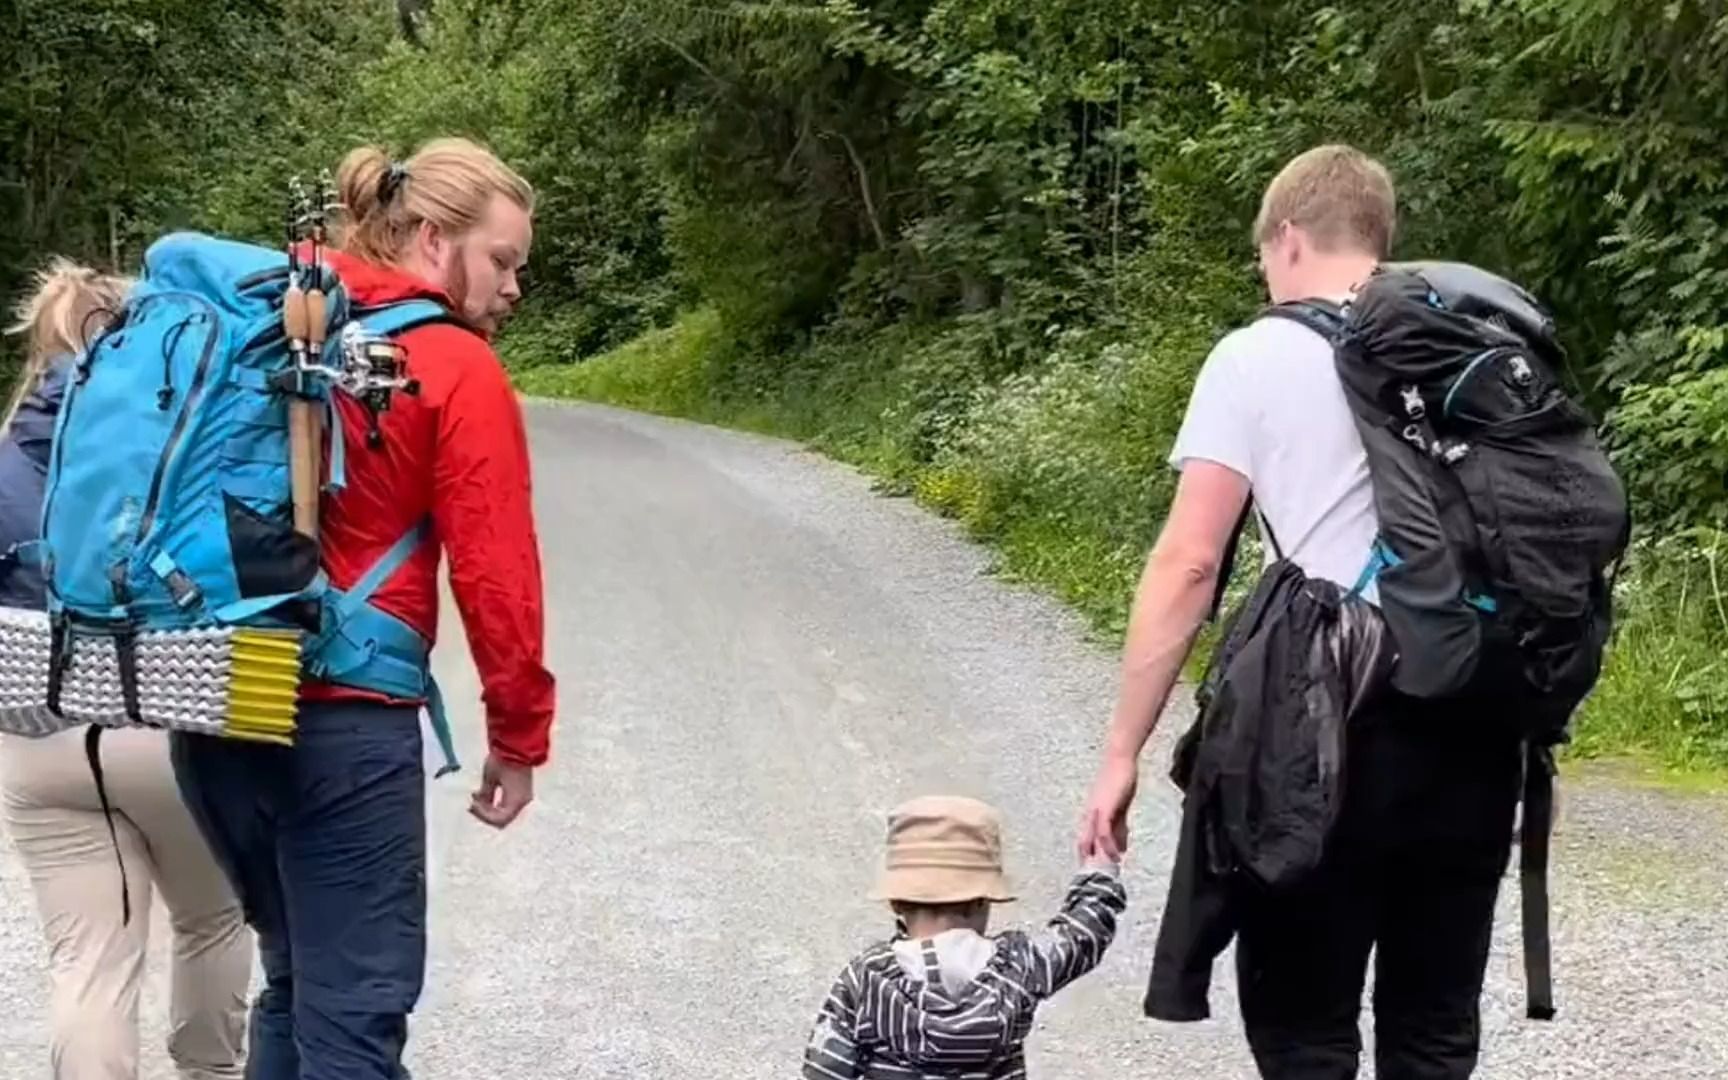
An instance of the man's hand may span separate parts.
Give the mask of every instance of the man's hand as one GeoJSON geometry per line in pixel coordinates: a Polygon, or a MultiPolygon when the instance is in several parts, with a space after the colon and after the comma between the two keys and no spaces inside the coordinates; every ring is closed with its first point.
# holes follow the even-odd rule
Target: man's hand
{"type": "Polygon", "coordinates": [[[1115,862],[1121,861],[1128,847],[1128,813],[1137,790],[1138,770],[1136,757],[1109,753],[1101,767],[1083,812],[1078,841],[1079,854],[1083,860],[1100,856],[1115,862]]]}
{"type": "Polygon", "coordinates": [[[483,768],[481,785],[471,798],[470,814],[497,829],[507,828],[533,800],[533,771],[531,767],[512,764],[489,754],[483,768]]]}

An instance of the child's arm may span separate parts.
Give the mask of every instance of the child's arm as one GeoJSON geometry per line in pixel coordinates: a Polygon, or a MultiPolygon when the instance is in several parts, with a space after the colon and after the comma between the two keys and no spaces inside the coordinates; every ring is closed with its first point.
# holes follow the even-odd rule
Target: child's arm
{"type": "Polygon", "coordinates": [[[855,1080],[862,1075],[855,1036],[856,1022],[857,983],[854,968],[849,965],[842,973],[819,1011],[805,1054],[802,1076],[807,1080],[855,1080]]]}
{"type": "Polygon", "coordinates": [[[1043,933],[1032,937],[1028,991],[1040,998],[1048,997],[1097,966],[1114,937],[1119,917],[1126,907],[1126,894],[1115,865],[1107,862],[1094,862],[1073,880],[1061,911],[1048,925],[1043,933]]]}

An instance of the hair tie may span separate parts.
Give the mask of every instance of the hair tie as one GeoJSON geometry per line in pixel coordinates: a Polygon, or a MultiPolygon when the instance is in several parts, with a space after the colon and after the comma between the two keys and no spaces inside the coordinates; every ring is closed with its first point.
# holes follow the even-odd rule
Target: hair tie
{"type": "Polygon", "coordinates": [[[400,163],[392,162],[379,183],[378,194],[380,203],[386,205],[390,203],[406,181],[409,175],[406,167],[400,163]]]}

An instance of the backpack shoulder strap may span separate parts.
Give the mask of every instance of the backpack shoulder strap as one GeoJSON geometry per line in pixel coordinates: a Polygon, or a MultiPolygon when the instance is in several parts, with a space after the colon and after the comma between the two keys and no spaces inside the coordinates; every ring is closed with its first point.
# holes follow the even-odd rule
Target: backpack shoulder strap
{"type": "Polygon", "coordinates": [[[402,535],[373,565],[353,587],[343,592],[335,605],[340,618],[345,619],[352,616],[391,577],[404,565],[413,554],[431,535],[430,522],[423,519],[402,535]]]}
{"type": "Polygon", "coordinates": [[[43,542],[39,539],[16,542],[9,546],[4,552],[0,552],[0,581],[4,581],[13,572],[21,567],[42,568],[42,554],[43,542]]]}
{"type": "MultiPolygon", "coordinates": [[[[1309,328],[1334,345],[1344,333],[1347,326],[1344,310],[1340,305],[1326,300],[1313,299],[1287,302],[1270,306],[1262,311],[1262,316],[1289,319],[1309,328]]],[[[1212,602],[1211,617],[1215,619],[1221,607],[1228,582],[1233,572],[1234,564],[1242,533],[1257,509],[1251,495],[1229,538],[1221,564],[1212,602]]],[[[1284,553],[1269,522],[1261,515],[1261,523],[1276,558],[1283,559],[1284,553]]]]}
{"type": "Polygon", "coordinates": [[[395,337],[421,326],[437,323],[447,323],[466,327],[466,322],[442,305],[430,299],[412,299],[374,307],[356,308],[352,314],[368,332],[387,337],[395,337]]]}
{"type": "MultiPolygon", "coordinates": [[[[355,307],[349,314],[367,333],[387,338],[394,338],[422,326],[441,323],[449,324],[472,330],[466,322],[442,305],[430,299],[419,298],[370,307],[355,307]]],[[[336,436],[332,441],[329,479],[325,485],[325,491],[341,491],[346,485],[345,439],[336,436]]],[[[340,433],[342,421],[333,398],[326,395],[327,422],[333,432],[340,433]]]]}
{"type": "Polygon", "coordinates": [[[1263,317],[1283,318],[1299,323],[1318,334],[1330,343],[1336,343],[1346,331],[1348,324],[1344,308],[1331,301],[1319,299],[1308,299],[1281,303],[1265,308],[1261,313],[1263,317]]]}
{"type": "MultiPolygon", "coordinates": [[[[1221,608],[1228,584],[1232,576],[1242,534],[1256,511],[1256,505],[1251,494],[1231,533],[1220,564],[1212,601],[1210,618],[1215,620],[1221,608]]],[[[1281,560],[1284,555],[1270,524],[1262,515],[1260,520],[1275,557],[1281,560]]]]}

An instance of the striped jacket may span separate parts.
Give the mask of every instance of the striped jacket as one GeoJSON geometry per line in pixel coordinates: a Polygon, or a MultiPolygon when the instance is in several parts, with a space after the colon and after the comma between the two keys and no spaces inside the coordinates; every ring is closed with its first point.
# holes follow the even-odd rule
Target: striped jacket
{"type": "Polygon", "coordinates": [[[931,940],[913,941],[901,936],[867,950],[844,969],[821,1009],[804,1057],[804,1080],[1013,1080],[1026,1077],[1023,1046],[1041,1002],[1097,965],[1114,936],[1127,896],[1113,870],[1088,869],[1074,879],[1060,913],[1037,935],[1011,931],[989,939],[967,930],[951,931],[931,940]]]}

